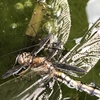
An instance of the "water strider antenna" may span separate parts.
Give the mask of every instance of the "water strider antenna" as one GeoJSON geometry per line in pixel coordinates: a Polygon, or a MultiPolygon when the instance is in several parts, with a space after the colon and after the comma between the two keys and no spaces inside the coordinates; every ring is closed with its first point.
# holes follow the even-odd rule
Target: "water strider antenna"
{"type": "Polygon", "coordinates": [[[39,45],[40,44],[35,44],[37,45],[34,45],[27,47],[20,49],[17,50],[9,53],[5,55],[1,56],[0,57],[1,58],[8,56],[17,52],[27,49],[34,47],[39,45]]]}

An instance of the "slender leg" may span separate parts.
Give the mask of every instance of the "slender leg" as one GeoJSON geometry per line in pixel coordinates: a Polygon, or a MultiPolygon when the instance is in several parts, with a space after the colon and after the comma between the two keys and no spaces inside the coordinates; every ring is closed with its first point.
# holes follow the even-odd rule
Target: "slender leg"
{"type": "Polygon", "coordinates": [[[49,34],[41,40],[38,46],[38,47],[35,48],[33,52],[32,50],[32,54],[31,52],[32,56],[36,56],[43,48],[44,50],[44,48],[50,40],[50,39],[52,35],[53,34],[49,34]]]}

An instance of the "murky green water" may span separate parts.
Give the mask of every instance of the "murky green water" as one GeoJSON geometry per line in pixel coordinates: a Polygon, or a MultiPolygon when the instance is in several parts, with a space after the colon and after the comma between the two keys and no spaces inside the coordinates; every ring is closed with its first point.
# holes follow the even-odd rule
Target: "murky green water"
{"type": "MultiPolygon", "coordinates": [[[[0,1],[0,14],[1,12],[0,17],[1,22],[0,25],[0,56],[1,56],[5,55],[9,53],[17,50],[27,46],[29,42],[28,42],[29,40],[25,34],[25,32],[31,17],[31,13],[32,14],[35,2],[30,0],[30,6],[27,4],[28,2],[24,0],[16,1],[17,0],[13,1],[10,1],[12,0],[8,1],[7,0],[5,1],[0,1]]],[[[10,55],[2,58],[0,60],[0,67],[1,71],[0,76],[6,71],[10,68],[11,68],[13,64],[12,62],[14,62],[16,55],[22,51],[20,51],[15,54],[10,55]]],[[[1,83],[3,81],[1,80],[0,80],[1,83]]]]}
{"type": "MultiPolygon", "coordinates": [[[[25,35],[26,30],[32,14],[35,3],[35,0],[30,0],[30,4],[28,7],[26,0],[22,0],[18,1],[17,0],[13,1],[12,0],[8,1],[7,0],[3,1],[0,1],[0,56],[2,56],[11,52],[22,48],[30,45],[31,44],[31,40],[25,35]]],[[[70,41],[74,38],[82,36],[86,31],[86,30],[84,31],[85,28],[88,28],[88,25],[85,11],[85,7],[88,0],[69,0],[70,10],[71,14],[72,24],[70,36],[68,41],[66,45],[66,47],[69,51],[74,45],[74,41],[70,41]]],[[[78,92],[75,90],[67,88],[65,85],[61,85],[63,86],[61,87],[63,91],[63,97],[67,97],[69,95],[74,98],[71,100],[89,100],[91,97],[91,100],[97,100],[93,97],[89,96],[85,93],[82,93],[78,92]]],[[[0,76],[13,66],[15,59],[18,53],[22,52],[20,51],[18,52],[5,57],[0,58],[0,76]]],[[[85,77],[81,79],[77,78],[76,80],[82,80],[82,81],[87,83],[94,82],[98,84],[100,83],[99,77],[100,67],[99,69],[100,64],[98,62],[97,66],[90,71],[85,77]]],[[[4,80],[0,79],[0,83],[1,83],[10,79],[9,77],[8,79],[4,80]]],[[[4,100],[6,100],[5,98],[4,100]]],[[[55,95],[56,97],[56,94],[55,95]]]]}

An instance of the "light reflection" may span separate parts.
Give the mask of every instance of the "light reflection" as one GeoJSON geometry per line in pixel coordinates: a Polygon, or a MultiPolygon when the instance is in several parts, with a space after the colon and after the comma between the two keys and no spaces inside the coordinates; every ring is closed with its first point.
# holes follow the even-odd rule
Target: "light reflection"
{"type": "Polygon", "coordinates": [[[14,23],[12,23],[11,26],[12,29],[14,29],[18,27],[18,24],[14,23]]]}
{"type": "Polygon", "coordinates": [[[86,10],[88,21],[89,25],[90,23],[89,27],[91,27],[93,24],[94,23],[100,18],[100,0],[89,0],[87,3],[86,10]]]}
{"type": "Polygon", "coordinates": [[[23,11],[24,9],[24,7],[22,3],[16,3],[14,7],[15,9],[19,11],[23,11]]]}
{"type": "Polygon", "coordinates": [[[29,0],[24,3],[24,7],[27,7],[25,8],[30,7],[28,8],[32,7],[32,2],[29,0]]]}

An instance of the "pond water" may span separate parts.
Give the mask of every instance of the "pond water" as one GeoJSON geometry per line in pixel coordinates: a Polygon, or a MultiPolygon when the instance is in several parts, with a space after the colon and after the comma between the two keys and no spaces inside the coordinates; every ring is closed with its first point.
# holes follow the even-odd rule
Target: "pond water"
{"type": "MultiPolygon", "coordinates": [[[[34,7],[35,7],[36,1],[34,0],[22,0],[16,1],[18,0],[12,1],[10,0],[9,2],[7,0],[0,2],[0,21],[1,19],[0,28],[0,76],[1,76],[8,70],[12,68],[15,61],[16,56],[24,50],[21,50],[20,49],[24,48],[24,47],[32,45],[32,44],[34,40],[31,40],[31,38],[25,35],[26,30],[30,21],[34,7]],[[7,56],[3,56],[14,51],[17,51],[15,50],[19,50],[17,53],[10,54],[7,56]]],[[[71,32],[68,41],[65,46],[66,49],[69,50],[75,45],[75,41],[73,41],[73,39],[78,38],[84,35],[88,28],[88,22],[87,20],[85,8],[88,1],[89,0],[76,0],[78,1],[69,0],[68,2],[69,4],[71,16],[71,32]]],[[[63,100],[87,100],[91,99],[92,100],[96,100],[96,98],[89,95],[83,92],[79,92],[73,89],[71,89],[66,86],[62,84],[60,84],[62,90],[63,98],[67,98],[63,100]],[[71,99],[69,98],[70,96],[71,98],[71,99]]],[[[100,79],[99,81],[100,73],[99,75],[100,70],[99,65],[100,67],[100,63],[98,63],[90,72],[81,79],[72,77],[73,78],[76,80],[81,81],[88,84],[92,82],[93,82],[99,85],[100,83],[100,79]]],[[[0,96],[2,99],[3,100],[11,100],[10,98],[14,96],[14,94],[18,94],[14,92],[13,92],[16,86],[16,85],[18,82],[14,85],[13,83],[13,86],[8,85],[8,87],[13,87],[12,89],[6,92],[6,88],[2,87],[1,88],[4,93],[1,93],[5,95],[0,95],[0,96]],[[9,98],[7,98],[4,98],[5,96],[9,98]],[[11,92],[11,95],[10,97],[10,94],[11,92]]],[[[21,91],[24,88],[26,88],[30,86],[30,83],[31,85],[33,81],[28,83],[29,82],[25,82],[19,81],[18,88],[16,91],[17,92],[21,91]],[[21,84],[21,88],[20,86],[19,84],[21,84]]],[[[50,99],[51,100],[57,100],[55,99],[58,95],[58,92],[55,92],[50,99]]],[[[0,83],[6,82],[7,81],[13,78],[14,77],[10,77],[10,78],[3,80],[4,79],[0,79],[0,83]]],[[[58,86],[56,82],[56,84],[53,90],[57,91],[58,86]]],[[[35,75],[36,79],[35,77],[34,82],[39,78],[38,74],[37,76],[35,75]]],[[[36,43],[40,39],[37,39],[36,43]]],[[[47,91],[49,92],[50,90],[48,89],[47,91]]],[[[33,89],[29,90],[32,91],[32,90],[33,89]]],[[[28,51],[27,49],[26,51],[28,51]]],[[[34,88],[36,88],[35,86],[34,88]]],[[[34,89],[33,90],[34,92],[34,89]]]]}

